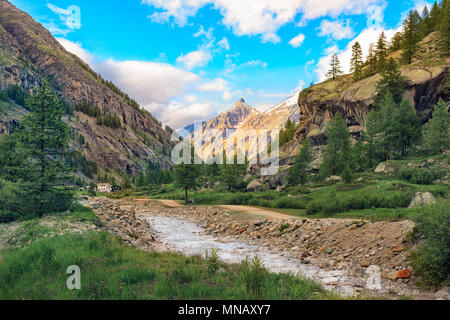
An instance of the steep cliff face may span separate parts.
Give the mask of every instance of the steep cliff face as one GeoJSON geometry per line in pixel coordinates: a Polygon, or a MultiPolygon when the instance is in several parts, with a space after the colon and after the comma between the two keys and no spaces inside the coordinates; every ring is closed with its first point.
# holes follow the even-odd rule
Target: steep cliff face
{"type": "Polygon", "coordinates": [[[48,31],[24,12],[16,8],[6,0],[0,0],[0,89],[4,89],[10,85],[15,84],[30,92],[35,88],[39,87],[44,77],[49,79],[53,87],[67,104],[73,106],[81,102],[87,102],[92,105],[98,106],[102,113],[119,116],[123,129],[113,129],[97,125],[95,120],[77,111],[76,116],[66,120],[69,124],[83,135],[89,146],[83,151],[88,160],[97,162],[100,166],[124,173],[136,174],[144,162],[151,159],[166,167],[170,165],[170,161],[168,157],[162,155],[163,148],[166,152],[170,149],[170,135],[149,115],[132,107],[129,101],[106,85],[102,78],[91,70],[88,65],[76,56],[66,51],[48,31]]]}
{"type": "MultiPolygon", "coordinates": [[[[309,136],[312,146],[320,146],[326,144],[326,123],[338,112],[344,117],[352,138],[358,138],[363,128],[365,119],[373,106],[373,99],[376,94],[376,86],[382,75],[378,74],[356,82],[352,80],[352,75],[346,75],[334,80],[329,80],[306,89],[300,93],[298,102],[301,114],[300,125],[293,142],[283,147],[283,151],[289,155],[295,155],[298,151],[300,141],[309,136]]],[[[449,64],[450,60],[436,57],[437,47],[434,40],[437,35],[433,34],[422,41],[421,46],[427,57],[419,57],[410,65],[401,67],[402,74],[407,80],[404,97],[410,101],[422,122],[426,122],[431,116],[434,106],[440,98],[449,101],[448,86],[449,64]],[[435,58],[429,60],[430,56],[435,58]]],[[[391,55],[395,57],[399,55],[398,51],[391,55]]]]}

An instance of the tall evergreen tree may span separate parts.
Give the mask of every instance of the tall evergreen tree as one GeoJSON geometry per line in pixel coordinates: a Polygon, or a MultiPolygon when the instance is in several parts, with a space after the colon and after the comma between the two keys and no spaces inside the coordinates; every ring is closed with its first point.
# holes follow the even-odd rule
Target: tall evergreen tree
{"type": "Polygon", "coordinates": [[[45,213],[53,211],[66,210],[71,203],[73,198],[72,190],[68,187],[71,183],[73,178],[70,171],[65,163],[70,135],[69,127],[62,121],[62,117],[65,111],[64,107],[58,99],[55,94],[51,92],[48,81],[44,81],[42,86],[36,94],[27,99],[26,103],[30,113],[24,116],[21,123],[23,127],[19,134],[21,141],[27,150],[28,162],[32,167],[32,174],[30,178],[32,182],[29,186],[29,196],[28,201],[35,201],[37,214],[41,216],[45,213]]]}
{"type": "Polygon", "coordinates": [[[199,186],[199,180],[201,173],[201,166],[194,163],[194,148],[192,145],[191,150],[191,163],[186,165],[183,161],[181,164],[175,166],[175,171],[174,169],[175,177],[175,184],[179,187],[183,189],[185,193],[185,204],[189,203],[188,192],[190,190],[196,190],[199,186]]]}
{"type": "Polygon", "coordinates": [[[400,104],[394,111],[390,124],[386,129],[386,139],[389,139],[393,147],[395,157],[399,153],[404,159],[408,154],[415,143],[419,142],[422,136],[421,128],[421,124],[415,110],[412,106],[409,101],[405,99],[400,104]]]}
{"type": "Polygon", "coordinates": [[[418,28],[419,28],[419,34],[420,38],[424,38],[425,37],[432,32],[432,30],[430,24],[430,20],[431,20],[429,11],[427,6],[425,5],[422,12],[421,17],[418,28]]]}
{"type": "Polygon", "coordinates": [[[402,58],[403,62],[407,64],[411,64],[413,58],[416,54],[418,49],[418,43],[420,39],[419,34],[419,27],[420,17],[416,10],[411,10],[406,18],[403,23],[403,35],[404,35],[402,48],[403,50],[402,54],[402,58]]]}
{"type": "Polygon", "coordinates": [[[354,72],[354,80],[358,80],[361,79],[362,75],[363,55],[361,46],[359,42],[355,42],[355,43],[352,47],[352,57],[350,63],[351,68],[350,69],[351,72],[354,72]]]}
{"type": "Polygon", "coordinates": [[[350,151],[350,147],[351,145],[349,132],[345,121],[339,113],[336,113],[335,117],[329,122],[326,135],[328,139],[323,156],[323,161],[320,170],[321,177],[326,177],[332,175],[337,175],[341,174],[345,167],[345,166],[349,164],[351,158],[350,151]]]}
{"type": "Polygon", "coordinates": [[[437,2],[434,2],[432,9],[430,12],[430,27],[432,31],[436,31],[439,29],[440,19],[441,10],[438,5],[437,2]]]}
{"type": "Polygon", "coordinates": [[[304,185],[308,180],[308,175],[306,170],[308,166],[313,159],[313,157],[310,143],[308,138],[305,138],[303,142],[300,150],[295,160],[293,165],[290,170],[289,180],[289,184],[294,185],[300,184],[304,185]]]}
{"type": "Polygon", "coordinates": [[[333,80],[337,79],[335,78],[344,72],[341,69],[341,67],[338,55],[336,54],[334,54],[331,59],[330,66],[330,68],[327,74],[326,75],[327,77],[331,77],[333,80]]]}
{"type": "Polygon", "coordinates": [[[440,13],[439,26],[439,36],[440,40],[439,42],[441,49],[442,53],[446,56],[450,54],[450,0],[443,0],[442,5],[442,9],[440,13]]]}
{"type": "Polygon", "coordinates": [[[386,66],[387,49],[387,45],[386,36],[384,31],[383,30],[377,41],[376,49],[375,54],[376,52],[377,66],[377,72],[383,72],[386,66]]]}
{"type": "Polygon", "coordinates": [[[368,75],[370,76],[375,74],[377,70],[377,60],[375,52],[375,46],[374,44],[370,44],[368,54],[366,63],[368,66],[368,75]]]}
{"type": "Polygon", "coordinates": [[[426,126],[425,131],[425,137],[426,147],[434,154],[439,154],[450,147],[450,116],[448,112],[448,108],[445,102],[441,98],[434,109],[433,113],[432,118],[426,126]]]}
{"type": "Polygon", "coordinates": [[[386,91],[389,92],[396,103],[399,103],[402,99],[406,84],[406,79],[402,76],[398,65],[393,58],[389,58],[386,64],[386,68],[382,74],[382,79],[378,82],[377,87],[377,95],[375,98],[375,104],[377,101],[378,97],[382,97],[386,91]]]}

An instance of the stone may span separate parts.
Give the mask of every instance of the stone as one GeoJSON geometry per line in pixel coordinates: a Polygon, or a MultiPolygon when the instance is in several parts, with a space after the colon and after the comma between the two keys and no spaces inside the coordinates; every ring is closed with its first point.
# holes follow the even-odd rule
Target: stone
{"type": "Polygon", "coordinates": [[[329,177],[324,181],[329,182],[338,182],[342,181],[342,178],[339,176],[331,176],[329,177]]]}
{"type": "Polygon", "coordinates": [[[403,270],[401,270],[397,271],[397,275],[396,273],[397,279],[409,279],[411,276],[411,271],[407,269],[403,270]]]}
{"type": "Polygon", "coordinates": [[[360,264],[362,267],[369,267],[370,264],[369,263],[367,260],[362,260],[360,264]]]}
{"type": "Polygon", "coordinates": [[[450,286],[445,286],[435,293],[434,297],[438,300],[450,300],[450,286]]]}
{"type": "Polygon", "coordinates": [[[263,184],[261,181],[257,180],[252,180],[247,186],[247,191],[252,192],[258,192],[265,191],[268,189],[267,185],[263,184]]]}
{"type": "Polygon", "coordinates": [[[393,252],[400,252],[405,250],[405,246],[401,244],[397,245],[393,250],[393,252]]]}
{"type": "Polygon", "coordinates": [[[422,207],[426,205],[428,205],[436,203],[436,200],[434,196],[429,192],[421,193],[423,192],[419,192],[415,193],[409,206],[409,208],[413,208],[422,207]]]}
{"type": "Polygon", "coordinates": [[[380,163],[375,170],[375,173],[385,173],[386,169],[386,164],[384,163],[380,163]]]}

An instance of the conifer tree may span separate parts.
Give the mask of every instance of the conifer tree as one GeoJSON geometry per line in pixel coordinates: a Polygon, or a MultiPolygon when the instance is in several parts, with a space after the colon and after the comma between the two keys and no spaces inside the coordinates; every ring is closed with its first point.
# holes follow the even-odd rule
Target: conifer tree
{"type": "Polygon", "coordinates": [[[405,79],[401,74],[400,70],[398,65],[393,58],[389,58],[386,64],[386,68],[382,74],[382,79],[378,82],[377,87],[377,95],[375,98],[375,104],[377,101],[378,97],[380,97],[387,91],[390,93],[395,103],[399,103],[402,99],[406,84],[405,79]]]}
{"type": "Polygon", "coordinates": [[[308,180],[308,176],[306,170],[309,164],[313,159],[312,151],[311,150],[311,146],[308,138],[305,138],[303,142],[300,150],[295,160],[293,165],[290,170],[289,180],[289,184],[294,185],[300,184],[304,185],[308,180]]]}
{"type": "Polygon", "coordinates": [[[341,69],[341,67],[338,55],[336,54],[334,54],[331,59],[330,66],[330,68],[327,74],[326,75],[327,77],[331,77],[333,80],[337,79],[335,78],[344,72],[341,69]]]}
{"type": "Polygon", "coordinates": [[[442,5],[442,9],[440,13],[439,26],[439,42],[442,53],[446,56],[450,54],[450,0],[443,0],[442,5]]]}
{"type": "Polygon", "coordinates": [[[363,63],[362,50],[361,46],[359,42],[355,42],[355,43],[352,47],[352,57],[350,63],[351,68],[350,69],[351,72],[354,72],[354,80],[358,80],[361,79],[362,75],[362,67],[363,63]]]}
{"type": "Polygon", "coordinates": [[[370,44],[366,64],[367,62],[368,68],[368,75],[370,76],[375,74],[377,69],[377,60],[374,47],[376,46],[374,44],[370,44]]]}
{"type": "Polygon", "coordinates": [[[425,131],[425,137],[426,147],[434,154],[439,154],[450,147],[450,116],[448,112],[448,108],[445,102],[441,98],[433,110],[432,118],[426,126],[425,131]]]}
{"type": "Polygon", "coordinates": [[[345,121],[338,112],[330,122],[328,126],[326,135],[328,139],[323,156],[323,161],[320,170],[322,178],[332,175],[337,175],[341,174],[345,167],[345,166],[349,164],[351,158],[350,151],[350,135],[345,121]]]}
{"type": "Polygon", "coordinates": [[[175,166],[175,184],[179,187],[183,189],[185,193],[185,204],[189,203],[188,192],[190,190],[196,190],[199,186],[199,179],[201,171],[201,166],[194,163],[194,148],[192,145],[191,150],[191,163],[186,165],[183,161],[181,164],[175,166]]]}
{"type": "Polygon", "coordinates": [[[387,126],[385,134],[387,139],[389,139],[393,147],[395,153],[394,156],[399,154],[404,158],[408,155],[412,147],[418,142],[419,142],[422,136],[421,128],[421,124],[415,110],[408,100],[404,99],[396,109],[395,107],[389,127],[387,126]]]}
{"type": "Polygon", "coordinates": [[[383,30],[377,41],[376,50],[377,68],[377,72],[383,72],[386,66],[387,49],[387,45],[386,36],[383,30]]]}
{"type": "Polygon", "coordinates": [[[425,5],[422,12],[421,17],[418,28],[419,28],[419,32],[420,38],[424,38],[425,37],[432,32],[431,28],[430,27],[430,14],[427,6],[425,5]]]}
{"type": "Polygon", "coordinates": [[[24,128],[19,134],[22,143],[27,152],[28,162],[31,166],[32,173],[28,181],[30,181],[27,201],[31,201],[35,203],[37,215],[41,216],[45,213],[53,211],[67,210],[72,202],[73,196],[72,190],[67,186],[71,184],[73,178],[70,171],[65,162],[67,154],[70,131],[69,127],[63,122],[62,117],[65,113],[65,109],[55,94],[51,92],[49,83],[45,80],[37,93],[29,98],[26,103],[30,113],[24,116],[21,123],[24,128]]]}
{"type": "Polygon", "coordinates": [[[403,62],[407,64],[411,64],[413,58],[416,54],[418,50],[418,43],[420,39],[419,36],[419,25],[420,17],[416,10],[411,10],[406,18],[403,23],[403,43],[402,47],[403,51],[402,54],[402,58],[403,62]]]}
{"type": "Polygon", "coordinates": [[[439,29],[440,19],[441,10],[438,5],[437,2],[434,2],[432,9],[430,12],[430,27],[432,31],[435,31],[439,29]]]}

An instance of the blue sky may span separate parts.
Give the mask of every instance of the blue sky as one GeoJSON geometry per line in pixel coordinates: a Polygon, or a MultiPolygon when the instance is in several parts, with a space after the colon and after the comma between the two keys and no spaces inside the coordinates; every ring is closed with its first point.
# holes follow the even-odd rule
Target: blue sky
{"type": "Polygon", "coordinates": [[[383,29],[390,38],[399,30],[402,17],[412,8],[422,9],[426,3],[430,8],[432,3],[421,0],[246,0],[126,0],[120,1],[94,0],[9,0],[15,5],[28,13],[50,31],[66,49],[76,54],[107,79],[114,82],[162,121],[177,129],[196,120],[206,120],[231,107],[238,98],[244,97],[248,104],[263,110],[282,101],[313,82],[324,81],[330,55],[338,52],[345,71],[348,71],[351,45],[356,41],[360,42],[365,53],[383,29]]]}

